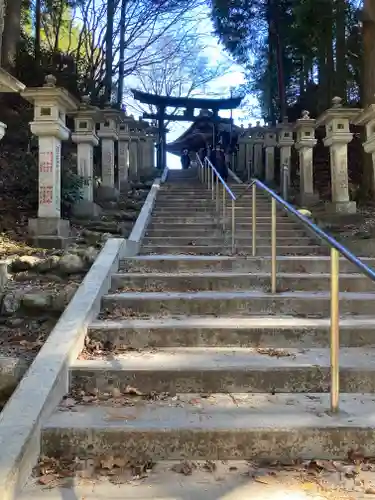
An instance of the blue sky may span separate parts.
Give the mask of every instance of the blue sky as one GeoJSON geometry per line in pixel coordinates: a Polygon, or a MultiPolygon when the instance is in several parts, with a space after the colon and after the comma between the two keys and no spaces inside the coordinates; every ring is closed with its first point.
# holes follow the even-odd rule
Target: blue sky
{"type": "MultiPolygon", "coordinates": [[[[244,83],[244,75],[241,67],[233,63],[226,74],[209,83],[200,93],[193,96],[216,98],[230,98],[230,89],[244,83]]],[[[198,16],[202,18],[197,27],[199,33],[204,37],[205,47],[203,55],[210,61],[210,65],[214,66],[224,59],[228,62],[228,56],[218,42],[215,36],[211,34],[213,30],[209,15],[208,8],[198,11],[198,16]]],[[[255,117],[249,120],[250,110],[256,104],[255,99],[249,98],[249,108],[245,108],[233,110],[233,117],[235,124],[242,124],[246,125],[250,121],[254,123],[257,118],[255,117]]],[[[167,142],[172,141],[179,137],[191,124],[190,122],[175,122],[167,136],[167,142]]],[[[167,164],[169,168],[180,168],[180,161],[178,157],[168,153],[167,156],[167,164]]],[[[225,117],[230,117],[230,110],[220,112],[220,116],[225,117]]],[[[134,113],[136,117],[138,113],[134,113]]],[[[135,87],[137,86],[134,80],[135,87]]]]}

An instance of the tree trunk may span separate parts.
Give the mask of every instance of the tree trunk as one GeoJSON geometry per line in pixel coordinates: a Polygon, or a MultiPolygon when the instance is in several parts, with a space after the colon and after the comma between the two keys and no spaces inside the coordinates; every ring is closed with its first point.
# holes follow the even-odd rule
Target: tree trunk
{"type": "Polygon", "coordinates": [[[126,21],[126,16],[127,0],[121,0],[120,25],[120,30],[119,53],[119,72],[118,79],[117,98],[117,102],[120,108],[121,107],[123,98],[124,80],[124,67],[125,47],[125,43],[126,29],[125,25],[126,21]]]}
{"type": "Polygon", "coordinates": [[[0,0],[0,56],[1,58],[2,42],[3,34],[4,30],[5,16],[6,7],[5,4],[5,0],[0,0]]]}
{"type": "Polygon", "coordinates": [[[278,0],[269,0],[269,4],[270,16],[269,20],[270,30],[274,44],[276,55],[277,76],[278,84],[279,103],[280,115],[281,121],[287,114],[286,96],[285,83],[284,60],[284,53],[282,45],[282,39],[280,31],[280,21],[278,0]]]}
{"type": "Polygon", "coordinates": [[[107,25],[105,45],[105,84],[104,101],[106,104],[111,102],[112,90],[112,78],[113,56],[113,36],[114,26],[115,4],[115,0],[107,0],[107,25]]]}
{"type": "Polygon", "coordinates": [[[346,24],[347,4],[346,0],[336,0],[336,54],[335,91],[336,95],[342,98],[346,103],[347,99],[347,81],[348,73],[346,55],[347,57],[346,44],[346,36],[345,32],[346,24]]]}
{"type": "MultiPolygon", "coordinates": [[[[364,108],[375,102],[375,0],[364,0],[363,13],[362,19],[363,25],[362,29],[363,49],[363,80],[361,101],[364,108]]],[[[363,172],[361,183],[361,197],[366,199],[373,198],[374,194],[374,185],[372,160],[369,154],[364,153],[363,172]]]]}
{"type": "Polygon", "coordinates": [[[17,47],[19,42],[20,36],[21,10],[22,0],[8,0],[6,8],[6,12],[3,35],[2,46],[2,65],[7,69],[11,69],[15,67],[17,52],[17,47]]]}
{"type": "Polygon", "coordinates": [[[35,5],[35,57],[36,63],[39,67],[41,60],[40,62],[41,54],[41,0],[36,0],[35,5]]]}

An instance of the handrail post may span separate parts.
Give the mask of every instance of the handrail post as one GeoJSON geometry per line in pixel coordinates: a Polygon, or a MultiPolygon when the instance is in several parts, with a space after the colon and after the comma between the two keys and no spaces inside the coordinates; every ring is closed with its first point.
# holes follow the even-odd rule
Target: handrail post
{"type": "Polygon", "coordinates": [[[256,186],[255,182],[252,186],[252,256],[255,257],[256,255],[256,186]]]}
{"type": "Polygon", "coordinates": [[[212,200],[214,200],[214,179],[215,181],[214,176],[214,172],[212,168],[211,171],[211,188],[212,200]]]}
{"type": "Polygon", "coordinates": [[[211,186],[210,183],[211,177],[210,168],[208,163],[206,160],[207,168],[207,180],[208,188],[209,190],[211,186]]]}
{"type": "Polygon", "coordinates": [[[331,255],[330,284],[331,288],[330,295],[330,353],[331,375],[331,410],[334,414],[339,411],[339,394],[340,390],[339,385],[339,253],[335,248],[331,248],[331,255]]]}
{"type": "Polygon", "coordinates": [[[223,228],[223,232],[225,232],[226,222],[226,190],[224,184],[223,187],[223,218],[222,222],[223,228]]]}
{"type": "Polygon", "coordinates": [[[276,289],[277,277],[276,278],[277,270],[277,260],[276,256],[277,250],[276,234],[277,229],[276,222],[276,200],[272,197],[271,208],[271,291],[274,295],[276,293],[276,289]]]}
{"type": "Polygon", "coordinates": [[[218,220],[218,225],[220,225],[220,185],[218,176],[216,176],[215,195],[215,206],[217,214],[218,220]]]}
{"type": "Polygon", "coordinates": [[[232,254],[234,254],[235,248],[235,201],[236,200],[232,199],[231,206],[231,217],[232,221],[231,226],[232,226],[231,231],[232,235],[231,236],[231,242],[232,254]]]}

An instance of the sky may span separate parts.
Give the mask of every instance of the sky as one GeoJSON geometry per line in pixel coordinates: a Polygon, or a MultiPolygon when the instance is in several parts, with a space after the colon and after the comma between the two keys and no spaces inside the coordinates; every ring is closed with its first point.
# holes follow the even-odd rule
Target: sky
{"type": "MultiPolygon", "coordinates": [[[[230,65],[229,71],[224,75],[207,84],[204,89],[199,93],[199,97],[216,98],[229,98],[231,88],[237,87],[245,81],[242,68],[233,62],[230,65]]],[[[218,42],[217,38],[211,34],[213,30],[208,10],[200,12],[202,19],[198,26],[198,31],[204,36],[205,46],[203,56],[206,56],[213,66],[219,61],[224,59],[228,62],[228,57],[223,48],[218,42]]],[[[245,101],[250,103],[248,108],[234,109],[232,114],[234,122],[239,125],[243,123],[246,127],[250,121],[254,124],[258,118],[256,117],[249,119],[250,109],[254,109],[256,102],[254,98],[249,98],[245,101]]],[[[171,142],[178,138],[185,130],[191,126],[191,122],[174,122],[169,133],[167,135],[167,142],[171,142]]],[[[167,164],[168,168],[180,168],[180,158],[167,152],[167,164]]],[[[230,117],[230,110],[223,110],[218,113],[223,117],[230,117]]],[[[139,117],[138,113],[134,112],[135,117],[139,117]]],[[[130,82],[135,83],[134,87],[137,87],[136,82],[130,82]]]]}

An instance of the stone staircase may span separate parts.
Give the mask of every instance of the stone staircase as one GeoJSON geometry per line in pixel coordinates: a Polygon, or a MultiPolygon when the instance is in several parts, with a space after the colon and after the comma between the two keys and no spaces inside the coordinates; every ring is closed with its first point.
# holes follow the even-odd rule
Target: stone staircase
{"type": "MultiPolygon", "coordinates": [[[[123,261],[118,272],[113,275],[110,293],[103,297],[101,314],[89,327],[85,350],[70,368],[70,393],[42,427],[42,455],[71,461],[108,457],[120,467],[121,460],[138,465],[167,460],[293,460],[299,458],[344,458],[350,448],[362,448],[366,454],[375,454],[373,431],[375,427],[375,352],[374,348],[375,294],[372,282],[356,272],[348,261],[341,260],[341,351],[341,412],[335,416],[329,413],[330,362],[329,351],[329,276],[330,262],[327,249],[312,241],[298,224],[280,210],[277,217],[278,251],[278,294],[270,294],[270,201],[260,194],[258,200],[258,257],[251,257],[251,192],[239,185],[231,187],[241,198],[236,210],[236,255],[230,255],[230,234],[225,237],[213,220],[213,203],[207,190],[196,180],[195,171],[169,171],[168,180],[160,190],[140,255],[123,261]]],[[[137,490],[136,498],[220,498],[206,494],[211,487],[206,485],[190,496],[173,496],[164,483],[170,481],[166,475],[150,490],[137,490]]],[[[48,498],[26,489],[23,498],[48,498]]],[[[92,498],[121,498],[113,493],[92,498]]],[[[364,259],[371,266],[375,260],[364,259]]]]}

